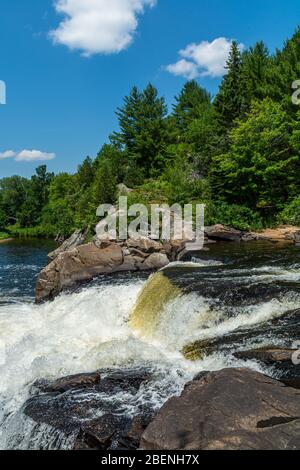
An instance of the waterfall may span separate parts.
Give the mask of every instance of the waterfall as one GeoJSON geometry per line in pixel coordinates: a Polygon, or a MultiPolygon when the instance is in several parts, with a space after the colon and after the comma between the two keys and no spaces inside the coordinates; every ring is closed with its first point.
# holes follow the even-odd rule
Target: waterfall
{"type": "Polygon", "coordinates": [[[174,299],[180,296],[181,290],[172,284],[170,280],[166,277],[162,271],[160,271],[152,275],[143,288],[134,307],[130,317],[130,324],[131,328],[139,332],[143,337],[151,337],[154,333],[157,327],[160,317],[164,310],[164,307],[174,299]]]}

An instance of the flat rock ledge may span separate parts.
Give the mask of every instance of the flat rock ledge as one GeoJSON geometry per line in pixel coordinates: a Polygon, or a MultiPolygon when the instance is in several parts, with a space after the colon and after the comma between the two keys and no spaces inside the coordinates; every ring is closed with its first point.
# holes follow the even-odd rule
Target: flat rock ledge
{"type": "Polygon", "coordinates": [[[282,383],[256,372],[246,369],[225,369],[220,371],[200,375],[199,380],[195,380],[187,385],[181,396],[169,399],[144,432],[141,439],[140,448],[148,450],[298,450],[300,445],[300,391],[286,386],[282,383]]]}

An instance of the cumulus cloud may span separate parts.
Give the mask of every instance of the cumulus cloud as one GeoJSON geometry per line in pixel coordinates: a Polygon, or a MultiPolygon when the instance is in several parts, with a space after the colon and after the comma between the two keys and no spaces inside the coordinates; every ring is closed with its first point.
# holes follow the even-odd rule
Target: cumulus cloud
{"type": "Polygon", "coordinates": [[[50,153],[44,152],[37,150],[26,150],[26,149],[19,152],[15,152],[11,150],[10,150],[0,153],[0,160],[8,158],[12,158],[16,161],[21,162],[28,162],[45,161],[49,161],[54,159],[56,155],[54,154],[56,153],[50,153]]]}
{"type": "Polygon", "coordinates": [[[82,51],[83,55],[88,56],[96,54],[108,54],[117,53],[127,48],[132,42],[138,26],[138,19],[139,15],[143,14],[146,7],[152,7],[156,4],[157,0],[55,0],[55,8],[57,12],[65,17],[56,29],[49,33],[55,43],[64,45],[73,50],[77,49],[82,51]]]}
{"type": "Polygon", "coordinates": [[[185,59],[182,59],[175,63],[176,64],[171,64],[166,67],[167,71],[177,76],[183,76],[189,79],[193,79],[197,77],[198,77],[199,71],[198,73],[198,68],[196,64],[185,59]]]}
{"type": "Polygon", "coordinates": [[[0,160],[4,159],[11,158],[15,157],[16,153],[10,150],[6,150],[8,151],[0,152],[0,160]]]}
{"type": "MultiPolygon", "coordinates": [[[[232,43],[232,40],[223,37],[219,37],[211,42],[207,41],[203,41],[198,44],[194,43],[179,51],[180,60],[173,64],[166,66],[166,70],[175,75],[182,76],[188,79],[193,79],[197,77],[222,77],[226,72],[225,66],[227,61],[232,43]]],[[[239,48],[242,50],[245,46],[243,44],[239,44],[239,48]]]]}

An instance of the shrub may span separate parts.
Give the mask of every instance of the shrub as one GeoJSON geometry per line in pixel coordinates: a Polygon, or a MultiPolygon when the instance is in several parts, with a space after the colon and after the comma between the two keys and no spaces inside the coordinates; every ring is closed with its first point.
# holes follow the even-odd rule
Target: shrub
{"type": "Polygon", "coordinates": [[[230,226],[236,229],[244,231],[251,230],[261,230],[264,226],[262,218],[259,214],[244,206],[237,205],[233,204],[232,205],[225,203],[209,203],[206,205],[205,218],[205,225],[223,224],[224,225],[230,226]]]}
{"type": "Polygon", "coordinates": [[[300,226],[300,196],[299,196],[289,203],[279,215],[278,219],[280,223],[282,223],[296,225],[300,226]]]}

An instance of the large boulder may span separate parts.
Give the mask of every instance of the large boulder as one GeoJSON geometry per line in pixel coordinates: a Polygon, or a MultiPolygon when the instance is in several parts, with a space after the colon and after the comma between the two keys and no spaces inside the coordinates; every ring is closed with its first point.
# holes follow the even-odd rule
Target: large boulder
{"type": "Polygon", "coordinates": [[[241,241],[243,236],[243,232],[236,230],[232,228],[223,226],[223,225],[218,224],[210,227],[205,227],[205,235],[210,239],[218,241],[228,241],[239,242],[241,241]]]}
{"type": "Polygon", "coordinates": [[[300,448],[300,391],[286,386],[279,382],[261,374],[247,369],[226,369],[221,371],[204,374],[199,379],[188,384],[181,396],[169,399],[159,412],[143,434],[140,447],[146,450],[257,450],[295,450],[300,448]]]}
{"type": "Polygon", "coordinates": [[[112,243],[104,249],[97,248],[92,242],[78,247],[72,250],[64,252],[59,255],[41,272],[38,278],[36,290],[36,299],[37,303],[46,300],[52,299],[62,290],[75,284],[80,281],[89,280],[95,276],[100,274],[116,272],[123,263],[124,259],[121,247],[117,243],[112,243]]]}
{"type": "Polygon", "coordinates": [[[126,242],[127,247],[137,249],[143,252],[148,253],[160,252],[163,248],[163,245],[159,242],[146,237],[136,237],[132,238],[129,238],[126,242]]]}
{"type": "Polygon", "coordinates": [[[24,404],[23,413],[35,422],[37,426],[49,426],[67,437],[72,435],[74,440],[72,445],[74,449],[94,449],[98,450],[115,449],[136,449],[139,445],[141,435],[151,420],[154,412],[145,406],[137,407],[137,413],[134,417],[125,411],[120,412],[119,398],[121,394],[126,394],[129,400],[134,400],[140,389],[144,385],[151,379],[152,374],[150,369],[137,368],[120,370],[116,369],[106,369],[91,373],[80,374],[61,378],[53,382],[41,381],[34,383],[31,392],[31,398],[24,404]],[[112,399],[115,395],[116,399],[112,399]]]}
{"type": "Polygon", "coordinates": [[[160,269],[168,265],[169,264],[169,260],[166,254],[162,253],[154,253],[147,257],[146,259],[142,264],[140,267],[141,270],[155,270],[160,269]]]}
{"type": "Polygon", "coordinates": [[[122,241],[101,240],[101,243],[92,242],[72,249],[51,255],[55,259],[42,270],[38,277],[36,289],[36,302],[40,303],[47,300],[51,300],[63,290],[71,287],[81,282],[90,280],[96,276],[103,274],[109,274],[127,271],[129,272],[151,270],[157,270],[166,266],[171,261],[176,258],[178,246],[171,244],[167,251],[167,245],[145,237],[140,237],[122,241]]]}

